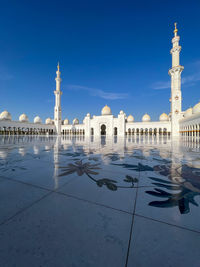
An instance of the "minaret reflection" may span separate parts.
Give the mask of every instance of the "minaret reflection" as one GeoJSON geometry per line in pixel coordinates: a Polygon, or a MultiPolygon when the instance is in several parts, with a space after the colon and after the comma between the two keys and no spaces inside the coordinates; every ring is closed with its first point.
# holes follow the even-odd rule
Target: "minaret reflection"
{"type": "Polygon", "coordinates": [[[171,145],[171,178],[173,182],[179,183],[183,182],[182,175],[182,168],[183,150],[181,148],[181,141],[182,140],[178,139],[175,141],[172,140],[171,145]]]}
{"type": "Polygon", "coordinates": [[[53,149],[54,153],[54,180],[55,184],[54,189],[57,189],[58,187],[59,182],[58,180],[59,176],[58,178],[59,161],[59,149],[61,145],[61,137],[59,136],[57,136],[55,140],[54,147],[54,151],[53,149]]]}

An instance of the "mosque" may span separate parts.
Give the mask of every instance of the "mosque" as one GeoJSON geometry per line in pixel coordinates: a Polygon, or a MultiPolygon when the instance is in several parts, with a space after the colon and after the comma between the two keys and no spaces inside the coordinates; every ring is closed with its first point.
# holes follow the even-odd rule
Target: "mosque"
{"type": "Polygon", "coordinates": [[[61,97],[62,93],[61,88],[61,75],[59,63],[57,67],[56,78],[56,89],[54,92],[55,96],[54,119],[47,118],[44,124],[40,117],[36,116],[33,122],[30,122],[26,114],[21,114],[19,117],[19,121],[13,121],[11,115],[8,111],[3,111],[0,115],[0,134],[42,134],[71,135],[98,136],[104,135],[109,137],[116,136],[123,137],[126,135],[171,135],[172,137],[185,136],[196,136],[200,137],[200,102],[196,104],[193,108],[189,108],[185,111],[182,111],[181,75],[184,67],[180,65],[180,55],[181,47],[179,44],[180,37],[178,35],[178,31],[175,23],[174,35],[172,39],[172,48],[170,52],[172,56],[172,66],[168,73],[171,77],[171,96],[170,100],[171,104],[171,111],[168,115],[164,113],[161,114],[158,121],[151,121],[149,114],[144,114],[141,122],[135,122],[132,115],[127,116],[124,111],[121,110],[117,116],[112,115],[111,108],[106,105],[101,109],[101,115],[96,115],[92,116],[88,113],[81,124],[76,117],[71,124],[66,117],[63,121],[61,114],[61,97]]]}

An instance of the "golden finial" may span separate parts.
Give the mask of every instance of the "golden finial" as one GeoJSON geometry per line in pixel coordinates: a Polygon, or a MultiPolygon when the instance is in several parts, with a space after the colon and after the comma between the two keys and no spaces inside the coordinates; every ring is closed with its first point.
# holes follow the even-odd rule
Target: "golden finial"
{"type": "Polygon", "coordinates": [[[57,70],[60,71],[60,66],[58,61],[57,70]]]}
{"type": "Polygon", "coordinates": [[[174,23],[175,28],[174,31],[175,36],[176,36],[178,31],[177,27],[177,23],[174,23]]]}

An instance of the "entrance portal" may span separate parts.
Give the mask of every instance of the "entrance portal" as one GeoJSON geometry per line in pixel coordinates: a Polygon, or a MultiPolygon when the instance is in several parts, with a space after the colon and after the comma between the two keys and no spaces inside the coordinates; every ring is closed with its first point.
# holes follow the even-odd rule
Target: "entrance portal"
{"type": "Polygon", "coordinates": [[[106,135],[106,125],[102,124],[104,125],[101,125],[101,135],[106,135]]]}

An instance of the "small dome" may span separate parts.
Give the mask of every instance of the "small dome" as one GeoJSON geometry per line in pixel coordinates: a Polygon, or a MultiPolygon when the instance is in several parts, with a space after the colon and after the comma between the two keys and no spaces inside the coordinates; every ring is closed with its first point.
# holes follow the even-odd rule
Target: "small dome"
{"type": "Polygon", "coordinates": [[[19,117],[19,121],[22,122],[28,122],[28,118],[26,114],[21,114],[19,117]]]}
{"type": "Polygon", "coordinates": [[[193,112],[193,109],[191,107],[189,108],[185,111],[184,116],[187,117],[191,116],[193,112]]]}
{"type": "Polygon", "coordinates": [[[151,120],[150,116],[146,113],[142,118],[142,121],[145,122],[149,122],[151,120]]]}
{"type": "Polygon", "coordinates": [[[125,113],[124,112],[122,109],[119,114],[121,115],[125,113]]]}
{"type": "Polygon", "coordinates": [[[45,124],[50,125],[54,124],[53,123],[53,122],[51,118],[47,118],[45,122],[45,124]]]}
{"type": "Polygon", "coordinates": [[[11,115],[8,111],[3,111],[0,115],[0,120],[6,120],[11,121],[12,120],[11,115]]]}
{"type": "Polygon", "coordinates": [[[79,124],[79,121],[76,117],[73,121],[74,126],[75,124],[79,124]]]}
{"type": "Polygon", "coordinates": [[[109,108],[106,104],[106,106],[104,106],[101,112],[102,115],[111,115],[112,114],[111,111],[110,106],[109,108]]]}
{"type": "Polygon", "coordinates": [[[127,122],[134,122],[134,117],[131,115],[130,114],[127,118],[127,122]]]}
{"type": "Polygon", "coordinates": [[[200,113],[200,102],[194,106],[193,109],[193,114],[200,113]]]}
{"type": "Polygon", "coordinates": [[[69,124],[69,120],[66,118],[65,117],[64,124],[64,125],[68,125],[69,124]]]}
{"type": "Polygon", "coordinates": [[[37,115],[34,119],[34,123],[36,123],[41,124],[42,122],[41,118],[38,116],[37,115]]]}
{"type": "Polygon", "coordinates": [[[87,113],[86,117],[87,115],[87,117],[91,117],[90,113],[87,113]]]}
{"type": "Polygon", "coordinates": [[[162,113],[159,118],[160,121],[168,121],[169,119],[168,115],[166,113],[162,113]]]}

